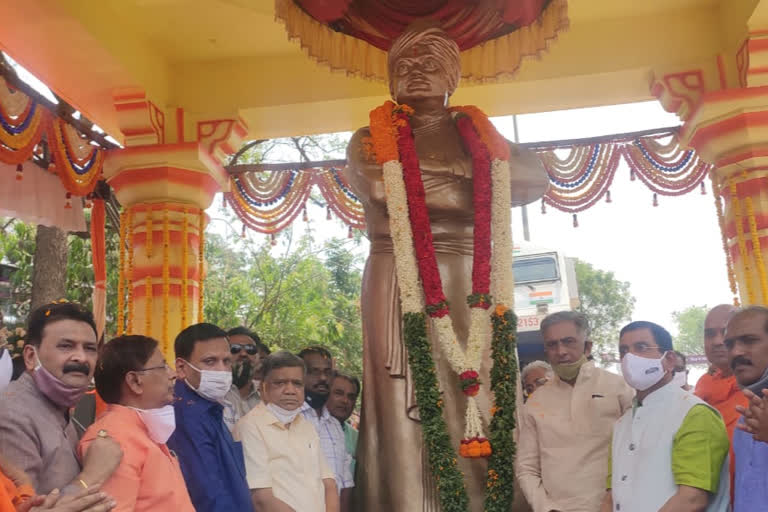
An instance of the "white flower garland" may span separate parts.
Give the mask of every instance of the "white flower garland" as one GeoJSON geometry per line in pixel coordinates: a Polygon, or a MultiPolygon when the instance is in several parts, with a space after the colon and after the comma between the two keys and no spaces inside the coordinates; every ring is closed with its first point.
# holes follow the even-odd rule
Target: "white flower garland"
{"type": "MultiPolygon", "coordinates": [[[[397,159],[383,163],[383,174],[395,263],[403,312],[420,313],[424,311],[424,298],[419,276],[410,221],[402,164],[397,159]]],[[[491,204],[491,230],[492,244],[491,267],[491,294],[497,304],[512,308],[514,297],[513,293],[512,260],[510,167],[507,160],[494,159],[491,164],[492,193],[491,204]]],[[[471,370],[480,371],[483,348],[491,339],[490,311],[482,308],[470,308],[470,325],[466,351],[461,348],[449,315],[431,319],[442,351],[454,371],[458,374],[471,370]]],[[[475,397],[468,396],[465,418],[465,439],[484,438],[481,415],[475,397]]]]}

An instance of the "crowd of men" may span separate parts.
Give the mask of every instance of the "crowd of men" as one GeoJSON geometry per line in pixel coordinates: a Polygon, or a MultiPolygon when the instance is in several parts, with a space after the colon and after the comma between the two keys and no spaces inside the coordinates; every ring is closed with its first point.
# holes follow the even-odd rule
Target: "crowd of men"
{"type": "MultiPolygon", "coordinates": [[[[157,340],[139,335],[122,335],[99,347],[93,315],[75,303],[59,302],[36,309],[30,314],[23,360],[26,370],[10,384],[0,374],[0,433],[0,512],[203,511],[334,512],[351,510],[357,433],[349,421],[360,393],[359,379],[335,371],[332,354],[322,346],[310,346],[295,355],[284,351],[272,353],[256,334],[241,326],[228,331],[204,322],[180,331],[174,342],[175,362],[172,370],[157,340]],[[96,405],[90,419],[78,413],[90,395],[96,405]]],[[[516,468],[519,486],[534,512],[662,512],[711,511],[760,512],[768,506],[768,308],[717,306],[705,318],[704,343],[711,370],[689,389],[685,357],[675,350],[669,331],[652,322],[636,321],[623,327],[618,340],[622,376],[597,367],[592,360],[589,319],[581,313],[568,311],[551,314],[540,323],[546,360],[526,365],[521,376],[526,400],[520,411],[516,468]]]]}
{"type": "Polygon", "coordinates": [[[672,337],[666,329],[652,322],[636,321],[622,327],[618,342],[622,376],[598,368],[590,361],[591,347],[588,319],[581,313],[570,311],[551,314],[540,323],[547,363],[537,361],[526,366],[521,373],[526,399],[520,419],[518,456],[515,463],[520,486],[534,512],[650,512],[727,511],[758,512],[768,508],[768,308],[757,306],[740,309],[722,304],[712,309],[705,318],[704,345],[710,368],[693,389],[687,384],[686,356],[674,350],[672,337]]]}
{"type": "Polygon", "coordinates": [[[307,347],[297,355],[282,351],[272,354],[256,334],[240,326],[228,331],[204,322],[186,328],[174,339],[175,370],[167,363],[158,341],[141,335],[122,335],[99,347],[93,315],[75,303],[57,302],[31,312],[23,355],[26,371],[0,394],[0,512],[53,512],[152,511],[197,512],[232,511],[349,511],[358,433],[349,421],[360,393],[359,379],[335,371],[331,353],[324,347],[307,347]],[[77,412],[89,397],[97,404],[89,421],[77,412]]]}

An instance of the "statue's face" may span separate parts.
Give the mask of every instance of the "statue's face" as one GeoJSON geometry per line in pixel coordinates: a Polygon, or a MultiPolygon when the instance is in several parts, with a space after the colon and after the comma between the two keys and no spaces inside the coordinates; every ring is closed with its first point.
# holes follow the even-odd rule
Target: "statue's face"
{"type": "Polygon", "coordinates": [[[394,98],[401,103],[406,103],[410,100],[437,97],[444,98],[449,89],[449,82],[447,74],[441,62],[430,50],[427,45],[415,45],[395,62],[391,79],[394,98]]]}

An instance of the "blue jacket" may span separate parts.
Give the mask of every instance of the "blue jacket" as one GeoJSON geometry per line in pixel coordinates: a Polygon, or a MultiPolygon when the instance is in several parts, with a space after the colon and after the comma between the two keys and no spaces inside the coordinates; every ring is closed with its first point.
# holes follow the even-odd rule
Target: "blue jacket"
{"type": "MultiPolygon", "coordinates": [[[[752,435],[735,428],[733,436],[733,447],[735,462],[734,495],[734,512],[755,512],[768,510],[768,444],[754,440],[752,435]]],[[[745,419],[741,418],[738,423],[743,423],[745,419]]]]}
{"type": "Polygon", "coordinates": [[[176,453],[193,504],[197,512],[236,512],[253,510],[250,492],[246,480],[244,458],[241,442],[235,442],[223,422],[223,408],[221,404],[204,399],[194,391],[183,381],[177,381],[175,385],[175,399],[174,404],[176,424],[176,430],[167,442],[167,446],[176,453]]]}

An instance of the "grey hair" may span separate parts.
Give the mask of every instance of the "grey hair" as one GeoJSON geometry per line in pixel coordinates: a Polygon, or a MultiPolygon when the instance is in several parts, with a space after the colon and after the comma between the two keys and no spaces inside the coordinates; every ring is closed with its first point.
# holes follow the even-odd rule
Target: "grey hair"
{"type": "Polygon", "coordinates": [[[535,360],[525,366],[522,370],[521,375],[521,379],[524,381],[528,374],[532,371],[538,369],[543,369],[550,373],[554,373],[551,365],[544,361],[539,360],[535,360]]]}
{"type": "Polygon", "coordinates": [[[571,322],[576,326],[578,330],[585,334],[586,338],[589,338],[591,331],[588,319],[586,315],[578,311],[569,310],[571,311],[562,311],[553,313],[545,317],[540,324],[540,332],[543,334],[545,330],[554,325],[566,322],[571,322]]]}

